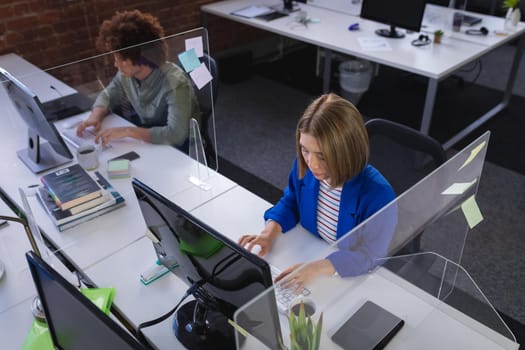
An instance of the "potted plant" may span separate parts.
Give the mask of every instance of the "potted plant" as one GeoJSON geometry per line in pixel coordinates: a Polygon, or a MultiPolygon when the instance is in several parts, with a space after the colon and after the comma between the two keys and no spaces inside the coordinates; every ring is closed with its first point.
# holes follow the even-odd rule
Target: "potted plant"
{"type": "Polygon", "coordinates": [[[294,312],[290,312],[289,316],[290,336],[290,350],[318,350],[320,345],[321,332],[322,328],[322,312],[316,324],[310,317],[312,316],[306,316],[305,308],[303,302],[301,302],[299,308],[299,312],[297,316],[294,312]]]}
{"type": "Polygon", "coordinates": [[[441,40],[444,33],[442,30],[439,29],[434,32],[434,43],[438,44],[441,43],[441,40]]]}
{"type": "Polygon", "coordinates": [[[515,29],[518,23],[521,19],[521,12],[519,7],[520,1],[521,0],[504,0],[502,4],[503,8],[507,10],[507,11],[505,19],[505,29],[515,29]]]}

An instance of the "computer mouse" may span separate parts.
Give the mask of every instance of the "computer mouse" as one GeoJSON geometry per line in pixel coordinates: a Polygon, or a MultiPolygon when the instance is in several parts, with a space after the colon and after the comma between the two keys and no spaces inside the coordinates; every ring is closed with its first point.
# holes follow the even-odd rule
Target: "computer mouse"
{"type": "Polygon", "coordinates": [[[257,244],[255,245],[254,245],[250,251],[253,254],[257,255],[259,254],[261,250],[261,246],[257,244]]]}
{"type": "Polygon", "coordinates": [[[75,119],[69,119],[62,122],[62,126],[67,129],[71,129],[78,126],[82,121],[83,120],[75,119]]]}

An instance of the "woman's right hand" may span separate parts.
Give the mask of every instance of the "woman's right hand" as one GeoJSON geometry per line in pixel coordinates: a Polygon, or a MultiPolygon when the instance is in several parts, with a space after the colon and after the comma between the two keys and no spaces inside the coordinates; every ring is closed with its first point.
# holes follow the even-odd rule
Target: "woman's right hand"
{"type": "Polygon", "coordinates": [[[244,235],[239,239],[238,243],[247,250],[251,252],[256,245],[260,246],[260,251],[253,251],[257,255],[261,257],[266,254],[269,250],[271,246],[273,240],[271,240],[267,237],[266,237],[261,234],[257,235],[244,235]]]}
{"type": "Polygon", "coordinates": [[[270,249],[272,245],[274,240],[277,236],[282,230],[280,224],[275,221],[270,220],[266,225],[263,231],[258,235],[248,234],[250,235],[244,235],[238,240],[239,245],[252,252],[253,247],[257,245],[261,247],[257,255],[261,257],[265,255],[270,249]]]}

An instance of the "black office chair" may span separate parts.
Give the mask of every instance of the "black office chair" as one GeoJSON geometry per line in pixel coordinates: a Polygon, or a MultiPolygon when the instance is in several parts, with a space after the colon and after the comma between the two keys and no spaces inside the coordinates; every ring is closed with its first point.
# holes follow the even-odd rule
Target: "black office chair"
{"type": "Polygon", "coordinates": [[[387,179],[393,187],[397,197],[442,164],[447,160],[445,152],[441,144],[433,138],[407,126],[391,121],[383,119],[371,119],[365,123],[370,141],[370,159],[369,163],[378,169],[387,179]]]}
{"type": "MultiPolygon", "coordinates": [[[[398,197],[407,190],[447,160],[445,152],[441,144],[433,138],[407,126],[391,121],[383,119],[371,119],[365,123],[370,142],[370,158],[369,163],[379,170],[391,184],[398,197]]],[[[410,281],[420,280],[425,274],[425,270],[433,264],[433,259],[429,259],[427,255],[416,255],[406,260],[394,259],[387,262],[384,266],[394,271],[399,275],[410,281]]],[[[391,251],[391,255],[402,255],[416,253],[421,251],[421,231],[415,235],[412,239],[391,251]]]]}
{"type": "Polygon", "coordinates": [[[200,90],[194,85],[195,90],[200,107],[201,113],[201,133],[207,158],[208,164],[212,169],[215,165],[216,155],[214,147],[214,138],[213,141],[209,134],[210,120],[212,116],[213,108],[217,100],[218,94],[218,81],[219,75],[218,66],[214,58],[205,53],[199,60],[206,65],[212,77],[212,81],[201,89],[200,90]]]}

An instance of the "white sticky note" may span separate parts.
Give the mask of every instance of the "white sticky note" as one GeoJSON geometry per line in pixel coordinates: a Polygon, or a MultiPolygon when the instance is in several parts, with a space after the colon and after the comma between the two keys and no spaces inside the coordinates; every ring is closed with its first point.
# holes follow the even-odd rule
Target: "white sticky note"
{"type": "Polygon", "coordinates": [[[461,208],[469,226],[472,229],[484,219],[475,199],[475,196],[473,195],[462,203],[461,208]]]}
{"type": "Polygon", "coordinates": [[[458,170],[458,171],[460,170],[471,162],[483,148],[485,146],[486,142],[487,141],[484,141],[479,144],[479,145],[472,149],[470,154],[466,161],[463,164],[458,170]]]}
{"type": "Polygon", "coordinates": [[[358,37],[358,41],[360,46],[363,51],[391,51],[392,49],[390,45],[386,39],[385,38],[377,37],[358,37]]]}
{"type": "Polygon", "coordinates": [[[212,80],[213,78],[211,74],[204,63],[202,63],[199,67],[190,72],[190,76],[195,84],[199,90],[212,80]]]}
{"type": "Polygon", "coordinates": [[[201,36],[197,37],[188,39],[185,40],[185,47],[186,51],[188,51],[192,49],[192,48],[195,49],[195,54],[196,52],[197,57],[202,57],[204,53],[203,52],[203,40],[201,36]]]}
{"type": "Polygon", "coordinates": [[[463,193],[474,184],[477,180],[477,178],[474,179],[474,180],[470,182],[460,183],[455,183],[453,184],[440,194],[445,195],[458,195],[463,193]]]}

